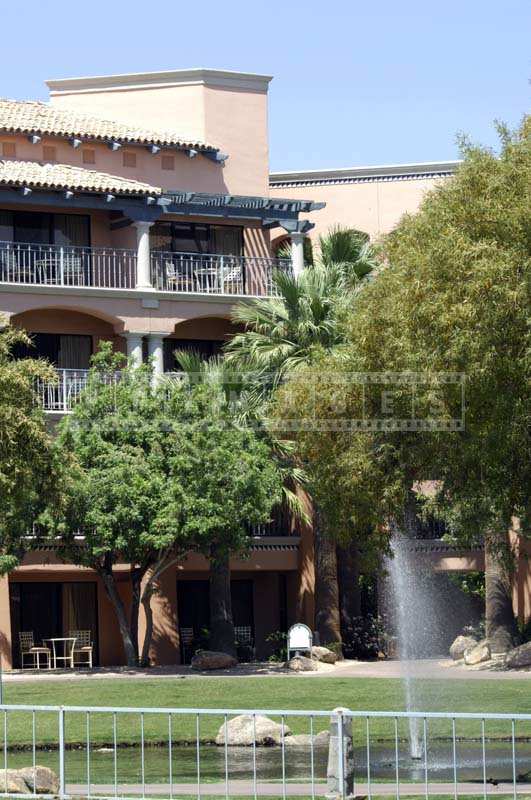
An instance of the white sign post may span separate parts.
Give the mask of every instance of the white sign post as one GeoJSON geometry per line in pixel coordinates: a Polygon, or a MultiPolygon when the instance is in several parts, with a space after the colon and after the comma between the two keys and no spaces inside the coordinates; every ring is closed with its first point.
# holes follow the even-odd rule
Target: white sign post
{"type": "Polygon", "coordinates": [[[313,637],[312,632],[308,626],[301,623],[297,623],[290,628],[288,632],[287,649],[288,662],[291,658],[291,652],[308,651],[312,659],[312,649],[313,637]]]}

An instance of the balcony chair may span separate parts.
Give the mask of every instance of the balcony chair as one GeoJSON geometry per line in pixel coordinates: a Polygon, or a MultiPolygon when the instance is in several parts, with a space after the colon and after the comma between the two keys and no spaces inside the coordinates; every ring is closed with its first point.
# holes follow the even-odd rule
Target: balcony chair
{"type": "Polygon", "coordinates": [[[194,290],[194,279],[191,270],[187,271],[183,270],[181,265],[181,269],[171,260],[165,260],[163,268],[163,278],[165,278],[167,286],[164,286],[160,288],[171,290],[186,292],[194,290]]]}
{"type": "Polygon", "coordinates": [[[31,666],[39,670],[41,661],[40,656],[44,654],[47,665],[47,669],[51,669],[51,648],[44,646],[36,646],[34,643],[34,636],[33,631],[19,632],[19,640],[21,663],[22,670],[24,667],[24,659],[30,656],[33,662],[31,666]]]}
{"type": "Polygon", "coordinates": [[[91,634],[91,630],[70,630],[68,636],[75,639],[72,656],[72,666],[88,666],[91,670],[93,665],[93,647],[91,634]]]}
{"type": "Polygon", "coordinates": [[[243,271],[241,265],[237,264],[228,267],[224,267],[221,273],[221,292],[227,294],[243,294],[243,271]]]}

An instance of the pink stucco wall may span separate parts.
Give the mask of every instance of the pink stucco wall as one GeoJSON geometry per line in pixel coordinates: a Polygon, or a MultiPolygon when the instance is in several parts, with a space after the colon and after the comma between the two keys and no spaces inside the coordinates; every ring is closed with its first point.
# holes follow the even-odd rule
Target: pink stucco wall
{"type": "Polygon", "coordinates": [[[235,86],[208,85],[200,83],[171,83],[154,86],[142,86],[62,93],[52,93],[51,103],[62,109],[74,109],[90,114],[156,130],[175,131],[184,139],[201,140],[218,147],[230,157],[223,168],[200,156],[190,159],[186,154],[175,151],[176,167],[174,172],[161,170],[161,153],[153,156],[145,149],[136,147],[138,167],[136,171],[122,167],[122,153],[98,153],[98,166],[112,173],[130,175],[135,172],[135,177],[166,189],[177,188],[188,190],[268,195],[268,158],[267,91],[259,88],[242,88],[235,86]]]}
{"type": "MultiPolygon", "coordinates": [[[[332,226],[353,227],[368,233],[373,240],[394,228],[403,214],[409,212],[415,212],[425,194],[435,186],[438,181],[446,179],[423,178],[386,181],[375,180],[363,183],[343,183],[280,187],[272,186],[270,190],[271,196],[277,197],[321,201],[327,203],[324,209],[305,215],[316,226],[310,233],[312,240],[316,240],[319,235],[327,233],[332,226]]],[[[282,235],[283,231],[275,231],[272,240],[282,235]]]]}

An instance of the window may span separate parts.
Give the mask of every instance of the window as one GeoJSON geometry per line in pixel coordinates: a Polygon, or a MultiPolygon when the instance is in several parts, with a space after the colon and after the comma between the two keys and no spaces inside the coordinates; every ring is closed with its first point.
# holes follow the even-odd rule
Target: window
{"type": "Polygon", "coordinates": [[[6,158],[16,157],[16,146],[15,142],[2,142],[2,156],[6,158]]]}
{"type": "Polygon", "coordinates": [[[165,338],[163,344],[164,372],[180,371],[183,367],[175,357],[175,351],[194,352],[203,360],[207,360],[213,357],[221,354],[224,342],[217,340],[183,339],[171,338],[165,338]]]}
{"type": "Polygon", "coordinates": [[[163,170],[175,170],[175,160],[174,156],[168,155],[163,155],[161,159],[161,165],[163,170]]]}
{"type": "Polygon", "coordinates": [[[212,225],[201,223],[194,223],[163,222],[154,224],[149,234],[152,250],[191,253],[205,253],[241,256],[243,252],[243,228],[238,226],[222,225],[212,225]]]}
{"type": "Polygon", "coordinates": [[[0,211],[0,240],[34,244],[50,244],[86,247],[90,246],[90,216],[77,214],[54,214],[25,211],[0,211]]]}
{"type": "Polygon", "coordinates": [[[95,150],[91,148],[84,148],[82,151],[82,160],[84,164],[95,164],[96,160],[95,155],[95,150]]]}
{"type": "Polygon", "coordinates": [[[136,153],[127,150],[122,152],[123,158],[123,166],[128,167],[134,168],[137,164],[137,160],[136,153]]]}
{"type": "Polygon", "coordinates": [[[54,162],[57,160],[56,155],[56,147],[52,145],[43,145],[42,152],[44,162],[54,162]]]}

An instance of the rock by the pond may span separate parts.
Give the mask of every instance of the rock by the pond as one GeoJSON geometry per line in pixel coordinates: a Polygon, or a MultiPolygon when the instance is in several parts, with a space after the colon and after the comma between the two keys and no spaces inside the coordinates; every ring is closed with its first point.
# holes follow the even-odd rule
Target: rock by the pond
{"type": "MultiPolygon", "coordinates": [[[[312,743],[312,738],[310,734],[297,734],[286,738],[285,745],[290,746],[310,747],[312,743]]],[[[313,744],[314,748],[321,747],[328,747],[330,738],[330,732],[326,730],[314,735],[313,740],[313,744]]]]}
{"type": "Polygon", "coordinates": [[[450,655],[453,660],[459,660],[463,658],[466,650],[474,647],[478,644],[477,640],[470,636],[458,635],[449,648],[450,655]]]}
{"type": "Polygon", "coordinates": [[[531,642],[527,642],[511,650],[506,654],[504,663],[507,668],[515,668],[531,666],[531,642]]]}
{"type": "Polygon", "coordinates": [[[252,746],[256,736],[256,745],[269,746],[281,744],[283,729],[285,739],[292,736],[291,730],[286,724],[282,730],[282,725],[264,716],[240,715],[233,718],[227,722],[226,731],[224,723],[220,728],[216,738],[216,745],[225,745],[225,736],[227,736],[227,746],[252,746]]]}
{"type": "Polygon", "coordinates": [[[319,661],[325,663],[330,664],[334,664],[337,662],[338,658],[337,654],[333,651],[325,647],[319,646],[312,646],[312,656],[319,661]]]}
{"type": "Polygon", "coordinates": [[[19,771],[14,769],[0,769],[0,792],[14,794],[28,794],[28,787],[19,771]]]}
{"type": "Polygon", "coordinates": [[[59,790],[59,782],[56,774],[49,768],[44,766],[36,765],[35,768],[31,767],[22,768],[17,771],[31,792],[35,792],[41,794],[57,794],[59,790]]]}
{"type": "Polygon", "coordinates": [[[11,794],[57,794],[59,790],[59,782],[55,773],[47,767],[36,765],[35,768],[31,767],[27,767],[19,769],[0,769],[0,792],[5,792],[11,794]]]}
{"type": "Polygon", "coordinates": [[[286,667],[290,670],[296,672],[302,672],[317,671],[318,669],[317,662],[305,656],[298,655],[291,658],[289,662],[287,662],[286,667]]]}
{"type": "Polygon", "coordinates": [[[488,643],[485,639],[484,641],[477,643],[472,647],[467,649],[464,654],[464,658],[465,664],[470,666],[479,664],[491,660],[491,651],[488,643]]]}
{"type": "Polygon", "coordinates": [[[230,655],[222,652],[212,651],[200,651],[192,658],[191,663],[192,669],[200,671],[205,670],[227,669],[237,665],[237,659],[230,655]]]}

